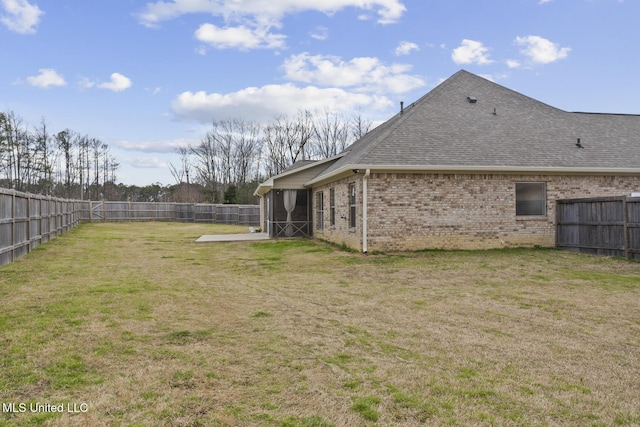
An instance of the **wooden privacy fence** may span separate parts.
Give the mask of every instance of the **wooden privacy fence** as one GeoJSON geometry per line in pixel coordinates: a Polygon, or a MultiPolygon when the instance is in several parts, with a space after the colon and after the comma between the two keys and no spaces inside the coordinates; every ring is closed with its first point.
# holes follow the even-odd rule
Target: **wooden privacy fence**
{"type": "Polygon", "coordinates": [[[26,254],[39,245],[71,229],[81,221],[168,221],[214,223],[237,225],[256,226],[260,223],[259,205],[225,205],[174,203],[114,202],[68,200],[24,193],[0,188],[0,266],[11,262],[26,254]]]}
{"type": "Polygon", "coordinates": [[[624,257],[632,259],[640,260],[640,197],[616,197],[558,200],[556,204],[556,246],[562,248],[574,251],[599,255],[624,257]]]}
{"type": "Polygon", "coordinates": [[[0,266],[9,263],[26,254],[39,245],[67,231],[79,223],[81,214],[81,201],[68,200],[17,192],[0,188],[0,266]]]}
{"type": "Polygon", "coordinates": [[[170,221],[212,223],[235,225],[257,226],[260,222],[260,216],[259,205],[235,205],[201,204],[159,202],[130,202],[100,201],[83,201],[81,219],[85,221],[170,221]]]}

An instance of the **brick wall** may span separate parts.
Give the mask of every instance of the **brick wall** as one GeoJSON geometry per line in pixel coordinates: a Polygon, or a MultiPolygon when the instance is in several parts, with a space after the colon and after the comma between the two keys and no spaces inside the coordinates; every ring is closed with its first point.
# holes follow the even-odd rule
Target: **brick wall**
{"type": "MultiPolygon", "coordinates": [[[[374,174],[370,175],[368,189],[368,243],[370,251],[408,250],[425,248],[462,249],[473,249],[515,246],[553,246],[555,242],[555,199],[628,195],[633,191],[640,191],[640,177],[603,176],[519,175],[489,174],[374,174]],[[547,198],[546,215],[541,217],[515,217],[515,182],[545,182],[547,198]]],[[[314,230],[314,235],[339,244],[343,243],[360,250],[362,243],[362,176],[353,176],[313,190],[323,192],[325,200],[325,226],[323,230],[314,230]],[[348,182],[355,182],[357,191],[357,228],[349,228],[348,215],[348,182]],[[336,225],[332,227],[329,223],[329,188],[336,188],[336,225]]]]}
{"type": "Polygon", "coordinates": [[[312,198],[313,206],[313,220],[314,224],[313,235],[320,238],[339,244],[345,244],[352,248],[360,250],[362,245],[362,176],[355,176],[347,178],[314,189],[312,198]],[[354,183],[356,187],[356,227],[350,227],[349,214],[349,183],[354,183]],[[323,193],[324,203],[324,226],[321,230],[317,228],[316,213],[317,209],[316,204],[316,194],[321,191],[323,193]],[[335,225],[330,225],[330,190],[335,189],[335,225]]]}

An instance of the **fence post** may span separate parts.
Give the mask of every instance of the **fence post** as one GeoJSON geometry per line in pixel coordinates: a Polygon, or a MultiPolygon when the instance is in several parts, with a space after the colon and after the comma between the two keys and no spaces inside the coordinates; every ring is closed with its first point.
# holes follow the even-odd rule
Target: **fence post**
{"type": "Polygon", "coordinates": [[[629,246],[630,243],[629,240],[628,213],[627,208],[627,200],[626,196],[622,196],[623,219],[623,231],[624,235],[623,240],[625,258],[630,259],[631,254],[629,246]]]}
{"type": "Polygon", "coordinates": [[[560,227],[560,204],[561,204],[559,200],[557,200],[555,204],[555,224],[556,222],[555,231],[555,247],[557,248],[559,245],[560,239],[559,241],[560,227]]]}
{"type": "Polygon", "coordinates": [[[15,190],[13,190],[12,193],[12,213],[11,236],[11,262],[15,262],[15,232],[16,220],[15,222],[16,214],[16,199],[15,190]]]}
{"type": "Polygon", "coordinates": [[[42,209],[43,199],[41,195],[38,199],[38,203],[39,209],[38,207],[39,217],[39,226],[38,233],[40,237],[39,244],[43,244],[43,207],[42,209]]]}
{"type": "Polygon", "coordinates": [[[28,243],[27,248],[27,252],[31,252],[31,241],[32,237],[31,228],[31,197],[29,193],[26,198],[27,198],[27,214],[26,212],[27,218],[27,239],[28,243]]]}

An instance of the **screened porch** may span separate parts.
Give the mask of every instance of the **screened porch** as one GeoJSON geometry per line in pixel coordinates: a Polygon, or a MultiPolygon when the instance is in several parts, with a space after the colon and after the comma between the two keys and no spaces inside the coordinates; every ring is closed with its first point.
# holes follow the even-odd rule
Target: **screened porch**
{"type": "Polygon", "coordinates": [[[268,192],[265,198],[266,226],[266,230],[270,237],[306,237],[310,236],[312,232],[311,219],[310,190],[302,189],[275,189],[268,192]]]}

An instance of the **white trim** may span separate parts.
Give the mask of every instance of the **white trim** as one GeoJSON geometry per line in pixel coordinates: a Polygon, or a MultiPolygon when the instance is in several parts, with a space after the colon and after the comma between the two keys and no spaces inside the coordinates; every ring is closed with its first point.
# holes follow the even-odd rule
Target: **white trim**
{"type": "Polygon", "coordinates": [[[314,161],[308,164],[273,176],[268,179],[262,183],[259,184],[257,188],[254,192],[254,196],[260,196],[265,194],[273,188],[276,179],[280,179],[306,170],[340,158],[344,156],[347,152],[344,152],[334,156],[320,160],[314,161]]]}
{"type": "Polygon", "coordinates": [[[640,168],[609,168],[563,167],[534,167],[528,166],[524,167],[514,166],[476,166],[442,165],[383,165],[361,164],[351,164],[342,167],[334,171],[329,174],[320,176],[306,182],[304,186],[311,186],[325,181],[329,181],[336,176],[350,171],[356,169],[368,169],[372,171],[391,172],[413,172],[426,173],[424,172],[436,173],[440,172],[447,173],[470,173],[483,172],[506,173],[514,174],[518,173],[529,174],[535,173],[546,174],[560,174],[565,175],[569,174],[628,175],[640,175],[640,168]]]}

